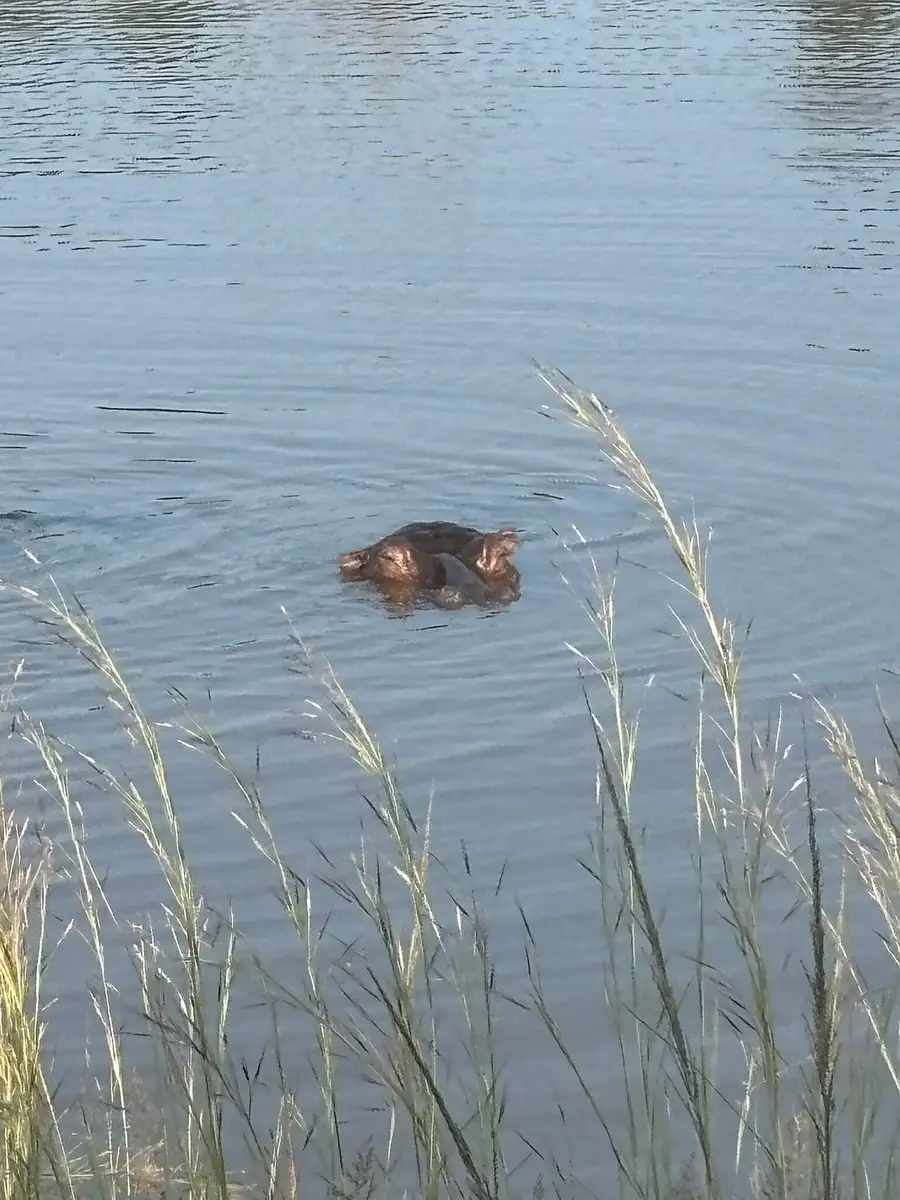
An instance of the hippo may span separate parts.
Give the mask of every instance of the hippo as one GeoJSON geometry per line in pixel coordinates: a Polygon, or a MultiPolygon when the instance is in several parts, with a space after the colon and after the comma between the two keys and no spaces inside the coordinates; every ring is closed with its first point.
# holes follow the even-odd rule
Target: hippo
{"type": "Polygon", "coordinates": [[[338,562],[344,578],[373,580],[387,590],[411,595],[419,591],[446,593],[447,598],[453,597],[453,608],[467,597],[476,603],[509,602],[519,597],[519,572],[511,561],[519,540],[517,531],[508,528],[486,532],[448,522],[422,522],[407,524],[368,546],[340,554],[338,562]]]}
{"type": "MultiPolygon", "coordinates": [[[[474,528],[447,522],[419,522],[405,525],[369,546],[342,554],[339,558],[340,570],[345,577],[377,579],[381,576],[388,579],[429,577],[435,566],[427,566],[422,556],[432,559],[442,555],[449,555],[460,560],[476,574],[485,579],[501,576],[515,570],[511,560],[519,541],[518,532],[509,528],[484,533],[474,528]]],[[[418,586],[435,586],[425,583],[418,586]]]]}

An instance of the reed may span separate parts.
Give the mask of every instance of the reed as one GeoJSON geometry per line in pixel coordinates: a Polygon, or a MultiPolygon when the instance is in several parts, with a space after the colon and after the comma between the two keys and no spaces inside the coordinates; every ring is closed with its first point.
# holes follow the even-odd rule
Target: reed
{"type": "Polygon", "coordinates": [[[30,1195],[37,1186],[43,1145],[48,1139],[48,1097],[42,1062],[43,1025],[39,967],[46,941],[47,892],[49,884],[47,855],[44,848],[31,846],[27,823],[16,821],[0,784],[0,1177],[4,1182],[4,1193],[11,1196],[30,1195]]]}
{"type": "MultiPolygon", "coordinates": [[[[693,780],[696,838],[692,869],[698,906],[692,974],[684,992],[651,900],[631,803],[639,740],[639,715],[631,710],[615,639],[615,584],[595,573],[591,616],[604,661],[598,669],[614,720],[604,721],[587,701],[598,752],[600,804],[612,817],[594,841],[590,871],[599,884],[609,958],[609,985],[629,1112],[629,1140],[613,1142],[615,1157],[636,1195],[668,1196],[678,1180],[679,1161],[662,1162],[657,1146],[671,1147],[668,1089],[660,1086],[660,1077],[675,1070],[679,1097],[695,1143],[680,1159],[697,1159],[696,1194],[712,1197],[732,1194],[728,1176],[753,1175],[761,1195],[794,1196],[798,1173],[786,1135],[795,1114],[784,1093],[785,1062],[778,1043],[772,977],[772,953],[766,949],[765,893],[787,860],[802,894],[812,901],[812,927],[817,930],[813,998],[816,1044],[825,1059],[819,1094],[805,1099],[823,1118],[822,1154],[810,1167],[810,1196],[832,1197],[823,1187],[832,1174],[832,1019],[839,981],[829,974],[822,931],[821,889],[813,889],[786,827],[787,801],[799,783],[795,774],[778,790],[785,759],[780,721],[762,737],[744,724],[741,703],[742,632],[715,604],[711,588],[708,533],[678,517],[611,407],[597,396],[578,388],[562,373],[538,367],[538,373],[558,397],[574,424],[592,435],[617,478],[664,533],[680,572],[672,583],[697,606],[695,624],[671,612],[698,660],[699,674],[693,780]],[[739,1101],[717,1091],[710,1049],[721,1045],[720,1014],[726,1014],[746,1065],[745,1090],[739,1101]],[[706,949],[711,923],[723,918],[731,928],[744,979],[739,984],[710,966],[706,949]],[[723,1175],[721,1119],[736,1127],[733,1168],[723,1175]]],[[[808,806],[809,849],[818,875],[821,866],[811,791],[808,806]]]]}
{"type": "Polygon", "coordinates": [[[597,753],[596,822],[580,865],[597,894],[603,1023],[594,1046],[574,1042],[555,1015],[531,919],[521,912],[529,988],[518,998],[501,989],[490,948],[490,922],[466,854],[459,868],[438,861],[432,847],[432,805],[408,802],[397,769],[333,671],[291,630],[297,675],[317,693],[308,708],[309,735],[349,753],[366,783],[359,847],[342,863],[321,855],[315,876],[299,867],[279,843],[254,763],[246,770],[175,695],[171,720],[153,720],[88,614],[59,589],[1,582],[96,678],[133,757],[127,769],[101,763],[22,708],[9,694],[14,734],[32,753],[34,788],[53,798],[63,821],[54,845],[32,838],[19,795],[0,792],[0,1183],[3,1200],[45,1196],[252,1197],[505,1197],[585,1194],[555,1154],[553,1112],[523,1171],[509,1123],[497,1032],[512,1001],[556,1050],[607,1147],[610,1187],[641,1200],[730,1200],[734,1197],[823,1200],[897,1196],[900,1011],[896,984],[877,991],[867,976],[846,899],[867,913],[894,979],[900,958],[900,739],[883,713],[888,762],[864,763],[847,722],[819,697],[805,697],[806,710],[848,785],[848,814],[840,831],[826,833],[806,750],[790,747],[780,713],[757,729],[743,716],[741,667],[747,637],[716,603],[707,535],[695,520],[683,521],[609,405],[558,372],[537,368],[563,413],[591,438],[614,476],[664,534],[676,567],[672,583],[695,616],[671,614],[696,664],[693,770],[678,792],[693,803],[686,861],[697,916],[688,947],[668,930],[651,873],[653,842],[641,819],[642,715],[616,630],[616,581],[593,563],[583,599],[594,647],[576,651],[588,729],[597,753]],[[188,851],[171,763],[186,750],[203,755],[259,859],[261,880],[274,891],[287,933],[275,964],[245,937],[233,911],[216,911],[204,897],[188,851]],[[97,1032],[77,1099],[63,1103],[47,1051],[55,1036],[48,916],[57,888],[77,897],[77,917],[56,938],[79,937],[92,958],[91,1002],[97,1032]],[[141,924],[124,929],[94,858],[81,790],[85,778],[116,800],[159,878],[163,901],[141,924]],[[806,1053],[792,1061],[784,1028],[783,917],[801,963],[806,1053]],[[115,957],[126,932],[136,995],[141,1072],[125,1029],[115,957]],[[263,1048],[251,1059],[235,1031],[235,1011],[253,1003],[263,1048]],[[621,1088],[613,1107],[592,1081],[596,1056],[617,1063],[621,1088]],[[348,1143],[363,1091],[370,1111],[368,1136],[348,1143]],[[734,949],[727,964],[709,961],[724,928],[734,949]],[[292,1044],[303,1029],[312,1054],[299,1070],[292,1044]]]}

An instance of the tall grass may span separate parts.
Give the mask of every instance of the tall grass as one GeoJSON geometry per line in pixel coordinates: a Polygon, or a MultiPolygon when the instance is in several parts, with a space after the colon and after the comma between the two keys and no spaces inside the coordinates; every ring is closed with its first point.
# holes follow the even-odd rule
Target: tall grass
{"type": "Polygon", "coordinates": [[[585,1105],[583,1161],[604,1184],[599,1194],[659,1199],[896,1197],[900,1122],[900,1016],[896,968],[900,963],[900,740],[884,715],[888,764],[863,762],[847,722],[820,698],[805,697],[808,715],[846,781],[849,800],[842,829],[826,834],[805,747],[793,751],[777,713],[762,729],[750,726],[742,702],[743,631],[716,605],[707,534],[678,515],[610,406],[555,371],[537,368],[566,415],[592,439],[614,476],[664,534],[677,571],[672,582],[696,615],[671,615],[697,664],[693,770],[672,793],[692,802],[693,847],[684,851],[696,923],[672,935],[652,873],[654,843],[643,827],[638,783],[643,718],[616,633],[616,582],[595,565],[584,600],[594,648],[576,652],[588,730],[597,754],[597,819],[580,866],[597,895],[604,1025],[594,1046],[574,1039],[556,1015],[531,914],[521,911],[528,989],[516,998],[498,982],[487,917],[467,856],[454,874],[432,852],[432,807],[407,801],[395,766],[327,663],[318,663],[292,630],[298,675],[315,683],[310,735],[349,752],[367,781],[360,844],[344,863],[321,856],[315,876],[299,868],[280,845],[255,770],[236,763],[217,737],[178,706],[167,723],[153,721],[88,614],[56,588],[3,583],[93,674],[136,758],[126,774],[64,741],[9,697],[13,735],[32,752],[34,788],[52,797],[64,820],[53,847],[34,837],[22,815],[29,798],[0,793],[0,1182],[3,1197],[69,1196],[472,1197],[483,1200],[534,1194],[583,1195],[583,1187],[555,1152],[554,1107],[548,1107],[543,1143],[524,1146],[510,1126],[498,1031],[514,1003],[554,1049],[585,1105]],[[274,965],[242,932],[233,911],[215,912],[203,897],[188,850],[170,761],[184,748],[202,754],[217,772],[283,914],[285,950],[274,965]],[[98,1033],[75,1101],[54,1090],[50,1045],[67,1035],[54,1022],[50,929],[54,895],[75,894],[78,917],[60,936],[81,938],[92,959],[91,1006],[98,1033]],[[159,876],[163,900],[141,924],[124,929],[94,858],[80,790],[85,776],[117,801],[159,876]],[[114,947],[127,931],[138,1008],[142,1079],[124,1025],[114,947]],[[804,992],[791,991],[787,1007],[803,1004],[805,1053],[786,1029],[781,946],[786,928],[801,961],[804,992]],[[867,978],[859,943],[862,910],[891,970],[880,993],[867,978]],[[251,995],[263,1050],[243,1048],[234,1012],[251,995]],[[728,962],[711,961],[725,929],[733,946],[728,962]],[[304,1028],[311,1055],[298,1061],[293,1039],[304,1028]],[[369,1107],[368,1136],[358,1136],[362,1095],[369,1107]],[[606,1063],[602,1091],[595,1082],[597,1056],[606,1063]],[[611,1061],[621,1086],[609,1092],[611,1061]]]}
{"type": "MultiPolygon", "coordinates": [[[[46,900],[49,883],[47,854],[43,848],[29,845],[26,826],[13,820],[0,780],[0,1121],[3,1131],[0,1146],[0,1174],[11,1192],[27,1194],[36,1188],[42,1143],[47,1136],[47,1092],[42,1059],[43,1030],[40,965],[46,940],[46,900]]],[[[3,711],[7,710],[9,699],[4,696],[3,711]]]]}

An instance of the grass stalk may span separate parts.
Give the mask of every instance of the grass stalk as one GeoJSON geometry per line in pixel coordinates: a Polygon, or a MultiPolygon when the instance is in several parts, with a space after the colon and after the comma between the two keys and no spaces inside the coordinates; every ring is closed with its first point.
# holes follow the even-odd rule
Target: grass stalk
{"type": "Polygon", "coordinates": [[[41,850],[34,852],[30,846],[27,826],[16,822],[0,786],[0,1184],[3,1200],[18,1200],[37,1195],[48,1126],[47,1090],[42,1063],[43,1018],[41,1013],[40,968],[47,940],[47,854],[41,850]]]}

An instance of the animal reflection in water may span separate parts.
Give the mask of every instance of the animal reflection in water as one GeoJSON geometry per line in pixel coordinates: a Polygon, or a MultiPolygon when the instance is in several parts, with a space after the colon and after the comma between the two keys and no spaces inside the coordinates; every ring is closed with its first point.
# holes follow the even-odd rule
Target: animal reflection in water
{"type": "Polygon", "coordinates": [[[470,604],[486,607],[511,604],[520,597],[520,575],[512,560],[519,541],[518,533],[512,529],[485,532],[448,522],[424,522],[405,525],[371,545],[340,554],[338,561],[342,575],[347,579],[372,581],[377,584],[388,599],[404,606],[421,597],[442,608],[453,609],[470,604]]]}

